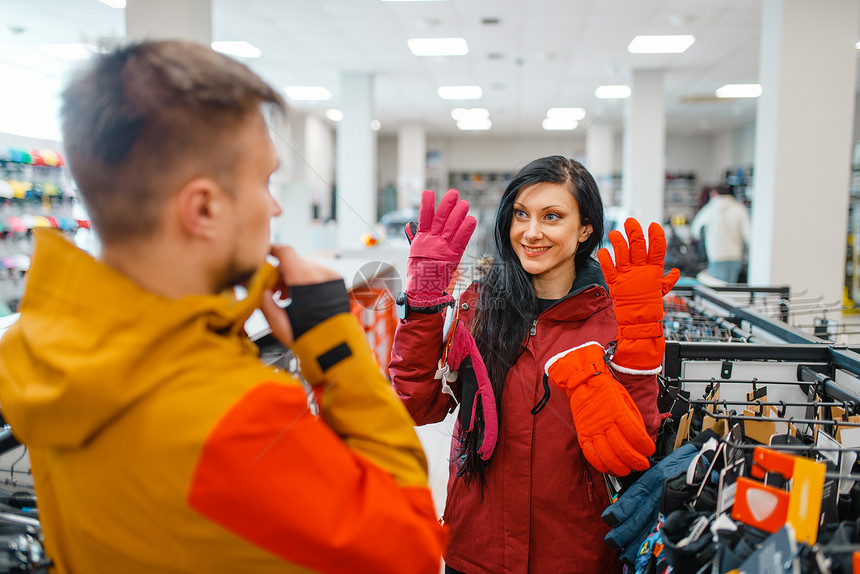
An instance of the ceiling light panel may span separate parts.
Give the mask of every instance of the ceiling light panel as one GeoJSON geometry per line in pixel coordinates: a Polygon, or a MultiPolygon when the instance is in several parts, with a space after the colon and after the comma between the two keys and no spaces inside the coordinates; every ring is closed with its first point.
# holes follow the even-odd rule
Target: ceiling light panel
{"type": "Polygon", "coordinates": [[[457,121],[472,119],[485,119],[489,118],[489,110],[486,108],[456,108],[451,111],[452,118],[457,121]]]}
{"type": "Polygon", "coordinates": [[[762,92],[761,84],[727,84],[722,86],[715,91],[715,95],[719,98],[755,98],[760,96],[762,92]]]}
{"type": "Polygon", "coordinates": [[[586,114],[585,108],[551,108],[546,111],[546,116],[548,119],[559,120],[568,120],[577,121],[582,120],[586,114]]]}
{"type": "Polygon", "coordinates": [[[483,95],[481,86],[442,86],[437,89],[437,93],[440,98],[446,100],[469,100],[480,99],[483,95]]]}
{"type": "Polygon", "coordinates": [[[449,56],[464,55],[468,53],[468,46],[465,38],[415,38],[407,40],[407,44],[412,53],[417,56],[449,56]]]}
{"type": "Polygon", "coordinates": [[[99,0],[104,4],[110,7],[118,9],[124,9],[126,6],[126,0],[99,0]]]}
{"type": "Polygon", "coordinates": [[[326,110],[325,114],[327,118],[335,122],[340,122],[343,118],[343,114],[341,110],[334,108],[326,110]]]}
{"type": "Polygon", "coordinates": [[[628,46],[628,52],[640,54],[659,54],[682,53],[686,51],[695,41],[695,37],[691,35],[640,35],[635,37],[628,46]]]}
{"type": "Polygon", "coordinates": [[[284,88],[286,94],[290,99],[300,101],[322,101],[331,99],[331,92],[324,87],[318,86],[288,86],[284,88]]]}
{"type": "Polygon", "coordinates": [[[630,87],[625,85],[604,85],[598,87],[595,91],[595,97],[602,99],[625,99],[630,97],[631,93],[630,87]]]}
{"type": "Polygon", "coordinates": [[[471,119],[461,120],[457,122],[458,129],[465,131],[478,131],[489,130],[492,126],[492,121],[488,118],[473,118],[471,119]]]}
{"type": "Polygon", "coordinates": [[[545,130],[574,130],[578,125],[578,121],[565,118],[553,118],[547,117],[542,122],[542,128],[545,130]]]}

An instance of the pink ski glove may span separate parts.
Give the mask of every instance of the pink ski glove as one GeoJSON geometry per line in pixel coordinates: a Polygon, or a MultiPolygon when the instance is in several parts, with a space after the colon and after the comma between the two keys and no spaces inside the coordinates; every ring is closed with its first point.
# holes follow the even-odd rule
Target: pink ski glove
{"type": "Polygon", "coordinates": [[[468,329],[462,322],[457,321],[450,351],[447,358],[447,364],[452,371],[458,371],[462,391],[459,416],[460,427],[470,432],[478,426],[479,440],[478,454],[482,460],[488,460],[493,452],[498,437],[498,421],[494,391],[489,378],[485,364],[477,348],[475,341],[468,329]],[[470,365],[472,372],[461,367],[470,365]]]}
{"type": "Polygon", "coordinates": [[[407,266],[406,298],[409,308],[432,309],[448,304],[454,299],[445,292],[454,274],[476,225],[476,218],[467,215],[469,207],[468,201],[460,200],[456,190],[452,189],[446,192],[434,213],[435,195],[431,190],[423,191],[417,229],[414,233],[410,223],[406,225],[406,233],[411,243],[407,266]]]}

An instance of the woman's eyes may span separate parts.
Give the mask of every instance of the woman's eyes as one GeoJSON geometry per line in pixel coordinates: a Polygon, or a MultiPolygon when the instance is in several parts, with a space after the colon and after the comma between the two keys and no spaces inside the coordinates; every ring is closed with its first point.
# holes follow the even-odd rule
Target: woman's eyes
{"type": "MultiPolygon", "coordinates": [[[[544,218],[550,221],[555,221],[561,219],[561,216],[555,213],[547,213],[544,218]]],[[[517,218],[524,219],[528,219],[528,213],[522,210],[515,210],[514,213],[517,218]]]]}

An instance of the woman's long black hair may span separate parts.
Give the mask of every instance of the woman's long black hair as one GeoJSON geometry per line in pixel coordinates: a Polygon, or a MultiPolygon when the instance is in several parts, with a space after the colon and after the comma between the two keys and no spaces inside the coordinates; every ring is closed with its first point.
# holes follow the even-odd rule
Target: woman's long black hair
{"type": "MultiPolygon", "coordinates": [[[[586,241],[580,243],[574,256],[576,270],[580,269],[602,242],[604,229],[603,206],[596,182],[584,166],[577,161],[560,156],[548,156],[531,162],[519,171],[505,189],[495,218],[494,235],[496,251],[493,263],[480,285],[480,299],[472,329],[475,341],[487,368],[496,399],[496,408],[501,426],[501,400],[507,373],[521,352],[533,321],[538,315],[537,301],[530,274],[524,270],[510,242],[510,230],[514,211],[513,204],[521,190],[539,183],[557,183],[566,186],[578,203],[582,225],[592,224],[592,232],[586,241]]],[[[478,443],[477,430],[461,433],[457,452],[460,463],[457,474],[470,480],[476,475],[483,486],[486,468],[490,461],[483,461],[477,453],[478,443]]]]}

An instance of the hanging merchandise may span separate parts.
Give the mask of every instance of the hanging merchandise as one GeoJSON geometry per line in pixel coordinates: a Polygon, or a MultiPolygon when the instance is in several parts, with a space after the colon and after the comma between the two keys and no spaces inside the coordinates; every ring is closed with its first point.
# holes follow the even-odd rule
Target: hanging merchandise
{"type": "Polygon", "coordinates": [[[621,551],[622,557],[630,563],[634,560],[646,538],[650,535],[655,522],[658,518],[659,505],[662,491],[668,480],[686,469],[708,439],[718,438],[715,432],[703,435],[681,447],[649,469],[611,505],[602,514],[603,520],[612,528],[604,539],[609,546],[621,551]]]}
{"type": "Polygon", "coordinates": [[[856,466],[860,445],[860,354],[790,324],[798,307],[784,288],[731,288],[724,291],[697,286],[676,289],[664,299],[666,351],[660,382],[659,406],[664,418],[651,468],[626,487],[602,516],[613,527],[605,541],[619,550],[627,573],[765,573],[778,572],[834,574],[856,572],[854,564],[860,565],[860,470],[856,466]]]}
{"type": "Polygon", "coordinates": [[[64,231],[70,238],[78,229],[90,227],[87,219],[75,220],[74,214],[79,205],[61,154],[53,150],[39,149],[0,148],[0,233],[0,256],[13,258],[6,261],[15,265],[4,265],[8,272],[0,275],[0,316],[14,312],[22,295],[33,244],[32,229],[42,227],[50,227],[64,231]]]}
{"type": "Polygon", "coordinates": [[[772,533],[782,528],[786,523],[790,524],[797,541],[811,545],[815,543],[819,524],[826,464],[758,447],[753,452],[752,477],[764,480],[766,473],[777,473],[785,480],[790,481],[791,487],[789,491],[778,489],[745,477],[738,477],[732,515],[733,519],[772,533]]]}

